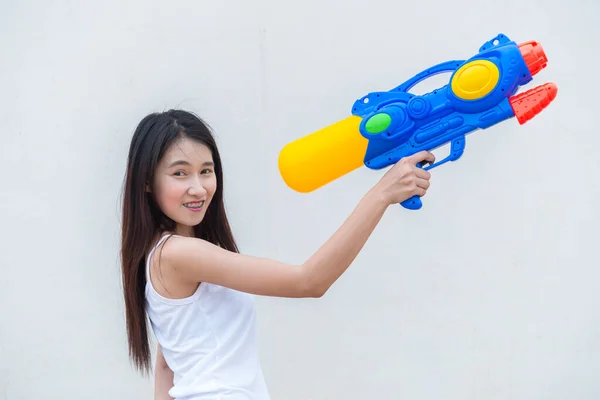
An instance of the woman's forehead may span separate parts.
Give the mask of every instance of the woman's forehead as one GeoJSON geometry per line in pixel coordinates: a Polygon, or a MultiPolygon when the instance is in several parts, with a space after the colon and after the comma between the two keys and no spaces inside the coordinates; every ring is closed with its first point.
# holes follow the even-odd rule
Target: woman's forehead
{"type": "Polygon", "coordinates": [[[187,138],[183,138],[173,143],[166,151],[162,161],[167,165],[177,161],[184,161],[191,164],[202,164],[206,162],[213,162],[212,154],[209,148],[204,144],[187,138]]]}

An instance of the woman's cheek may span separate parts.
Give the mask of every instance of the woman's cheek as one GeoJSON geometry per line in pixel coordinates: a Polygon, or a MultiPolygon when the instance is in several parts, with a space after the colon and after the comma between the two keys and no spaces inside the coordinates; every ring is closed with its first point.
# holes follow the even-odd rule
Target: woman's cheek
{"type": "Polygon", "coordinates": [[[174,202],[181,203],[185,195],[187,188],[184,182],[173,181],[175,182],[169,182],[167,189],[169,194],[168,197],[170,202],[174,202]]]}

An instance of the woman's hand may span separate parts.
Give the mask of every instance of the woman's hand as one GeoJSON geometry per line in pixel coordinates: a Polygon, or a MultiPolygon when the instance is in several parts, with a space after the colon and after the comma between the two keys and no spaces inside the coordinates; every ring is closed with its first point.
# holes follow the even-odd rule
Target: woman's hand
{"type": "Polygon", "coordinates": [[[400,203],[416,195],[421,197],[425,195],[430,185],[430,181],[431,174],[423,169],[417,166],[417,163],[433,163],[436,157],[431,153],[427,151],[422,151],[411,156],[403,158],[395,164],[389,169],[375,186],[374,189],[382,195],[387,204],[395,204],[400,203]]]}

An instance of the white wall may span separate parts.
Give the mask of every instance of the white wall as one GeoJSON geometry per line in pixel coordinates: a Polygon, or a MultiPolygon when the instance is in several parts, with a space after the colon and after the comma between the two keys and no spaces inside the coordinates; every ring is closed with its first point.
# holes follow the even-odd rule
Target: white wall
{"type": "Polygon", "coordinates": [[[502,31],[515,41],[540,40],[551,61],[530,86],[552,80],[560,86],[557,100],[542,114],[522,127],[514,120],[467,137],[466,153],[461,161],[435,170],[424,208],[419,213],[392,207],[346,275],[321,300],[258,299],[263,365],[274,399],[297,400],[346,399],[598,399],[600,395],[600,314],[598,240],[600,194],[597,119],[599,107],[597,73],[600,5],[594,0],[574,0],[570,6],[558,0],[483,2],[474,0],[401,2],[384,0],[228,1],[114,1],[3,1],[0,22],[1,229],[0,276],[0,399],[152,399],[152,382],[138,376],[128,363],[118,260],[120,189],[128,143],[136,123],[148,112],[181,106],[201,114],[216,129],[226,165],[227,203],[242,251],[298,264],[308,258],[338,227],[382,172],[363,168],[309,195],[299,195],[284,186],[277,169],[277,153],[286,143],[347,116],[353,101],[369,91],[390,89],[431,64],[473,55],[482,43],[502,31]]]}

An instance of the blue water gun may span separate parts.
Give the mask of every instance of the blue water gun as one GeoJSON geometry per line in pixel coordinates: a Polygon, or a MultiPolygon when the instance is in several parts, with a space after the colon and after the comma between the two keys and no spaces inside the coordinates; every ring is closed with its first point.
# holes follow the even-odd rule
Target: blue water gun
{"type": "MultiPolygon", "coordinates": [[[[477,129],[485,129],[514,116],[521,125],[542,111],[556,97],[557,87],[553,82],[540,85],[520,94],[516,94],[519,88],[532,80],[534,75],[547,66],[547,58],[540,44],[534,40],[517,44],[502,33],[481,45],[477,54],[466,60],[452,60],[430,67],[389,91],[371,92],[354,102],[351,117],[288,144],[280,153],[279,168],[284,181],[292,188],[300,192],[309,192],[362,165],[372,169],[381,169],[420,151],[429,151],[450,143],[450,155],[433,165],[417,165],[428,171],[447,162],[459,160],[465,149],[465,136],[477,129]],[[423,95],[409,93],[410,89],[423,80],[443,72],[451,72],[448,84],[423,95]]],[[[404,208],[414,210],[422,208],[422,201],[417,195],[401,203],[404,208]]]]}

